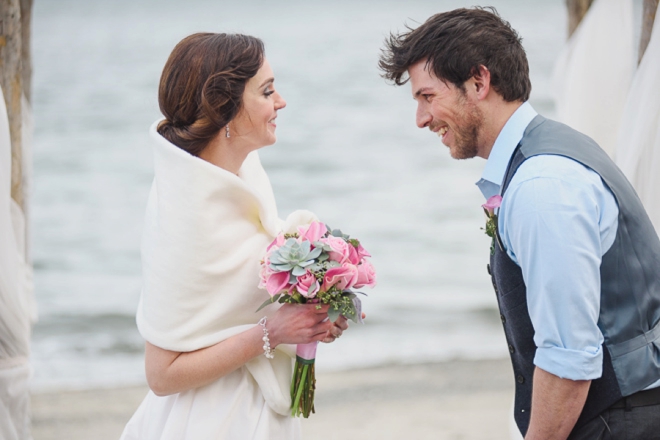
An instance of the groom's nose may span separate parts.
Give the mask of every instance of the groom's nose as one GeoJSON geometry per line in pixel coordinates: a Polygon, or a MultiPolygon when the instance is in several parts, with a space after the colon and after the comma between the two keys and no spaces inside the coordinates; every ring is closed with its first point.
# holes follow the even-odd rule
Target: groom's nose
{"type": "Polygon", "coordinates": [[[419,128],[423,128],[427,127],[430,123],[432,119],[432,117],[428,111],[421,105],[418,105],[416,115],[416,123],[419,128]]]}

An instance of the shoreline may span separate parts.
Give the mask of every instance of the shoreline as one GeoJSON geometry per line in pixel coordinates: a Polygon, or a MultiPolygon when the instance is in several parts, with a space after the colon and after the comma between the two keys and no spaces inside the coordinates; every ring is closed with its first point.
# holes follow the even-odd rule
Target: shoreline
{"type": "MultiPolygon", "coordinates": [[[[316,413],[302,420],[303,438],[318,440],[343,439],[388,439],[413,438],[417,439],[508,440],[513,396],[513,379],[509,359],[490,359],[486,360],[454,360],[440,363],[384,366],[336,372],[317,372],[316,413]]],[[[32,394],[32,430],[34,440],[53,440],[58,439],[79,440],[93,438],[100,440],[119,438],[124,426],[147,393],[147,385],[100,389],[38,392],[32,394]]]]}

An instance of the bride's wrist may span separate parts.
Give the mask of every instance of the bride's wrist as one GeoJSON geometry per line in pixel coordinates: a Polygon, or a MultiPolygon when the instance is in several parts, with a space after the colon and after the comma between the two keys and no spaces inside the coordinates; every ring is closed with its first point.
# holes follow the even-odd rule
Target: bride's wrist
{"type": "Polygon", "coordinates": [[[269,339],[271,348],[273,349],[282,343],[279,337],[279,333],[276,325],[272,325],[270,322],[267,324],[267,328],[269,335],[269,339]]]}
{"type": "Polygon", "coordinates": [[[262,347],[264,354],[268,359],[272,359],[274,356],[274,350],[276,346],[273,340],[269,326],[268,327],[267,317],[264,316],[258,323],[259,327],[261,328],[262,334],[262,347]]]}

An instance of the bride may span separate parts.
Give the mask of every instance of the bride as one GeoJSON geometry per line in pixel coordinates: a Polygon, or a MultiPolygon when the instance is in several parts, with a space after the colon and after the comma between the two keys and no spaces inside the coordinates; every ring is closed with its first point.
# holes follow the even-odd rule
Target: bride
{"type": "Polygon", "coordinates": [[[326,319],[328,306],[292,304],[268,306],[265,315],[254,313],[268,295],[257,287],[260,258],[279,231],[313,220],[311,213],[296,212],[284,223],[279,220],[269,180],[259,162],[256,149],[275,143],[276,113],[287,104],[274,87],[274,77],[259,39],[243,35],[200,33],[185,38],[174,49],[163,70],[159,88],[159,105],[164,118],[150,128],[155,160],[155,176],[147,206],[142,249],[144,283],[137,314],[137,327],[146,341],[145,366],[150,391],[123,431],[122,440],[178,439],[300,439],[299,419],[290,417],[290,384],[295,345],[314,341],[333,342],[348,326],[344,318],[333,324],[326,319]]]}

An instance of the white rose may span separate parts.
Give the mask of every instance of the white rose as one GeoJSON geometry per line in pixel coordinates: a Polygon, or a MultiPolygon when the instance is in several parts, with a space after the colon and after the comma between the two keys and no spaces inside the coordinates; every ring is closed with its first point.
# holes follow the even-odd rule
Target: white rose
{"type": "Polygon", "coordinates": [[[305,210],[296,210],[289,215],[284,223],[282,229],[285,234],[292,234],[298,232],[298,227],[308,225],[315,221],[319,221],[316,215],[309,211],[305,210]]]}

